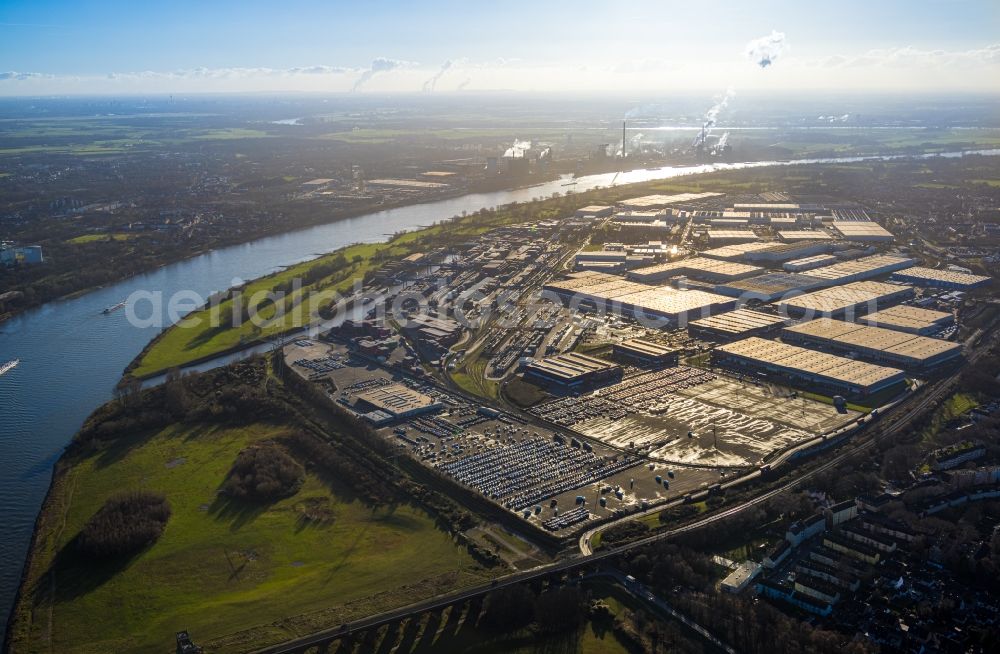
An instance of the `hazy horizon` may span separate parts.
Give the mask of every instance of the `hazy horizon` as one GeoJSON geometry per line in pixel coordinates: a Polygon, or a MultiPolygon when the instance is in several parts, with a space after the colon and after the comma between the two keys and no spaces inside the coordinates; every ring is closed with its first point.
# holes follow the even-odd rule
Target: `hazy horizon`
{"type": "Polygon", "coordinates": [[[446,2],[420,4],[385,2],[373,7],[341,3],[295,2],[281,4],[220,2],[205,6],[185,1],[154,7],[104,2],[81,7],[61,0],[14,1],[0,7],[0,96],[214,93],[396,93],[641,91],[651,93],[721,89],[756,90],[925,92],[929,91],[1000,92],[1000,8],[987,0],[865,3],[853,0],[822,8],[786,2],[687,4],[640,2],[511,3],[485,7],[446,2]]]}

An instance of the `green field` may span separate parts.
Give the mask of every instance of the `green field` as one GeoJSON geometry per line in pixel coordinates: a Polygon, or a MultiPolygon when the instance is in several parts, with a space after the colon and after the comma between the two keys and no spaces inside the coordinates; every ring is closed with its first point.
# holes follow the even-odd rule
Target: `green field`
{"type": "MultiPolygon", "coordinates": [[[[261,310],[259,316],[265,323],[259,326],[247,321],[236,327],[223,327],[214,319],[211,308],[197,311],[180,323],[166,331],[143,356],[140,365],[131,373],[141,378],[209,356],[257,339],[269,337],[309,323],[316,316],[307,310],[309,294],[321,291],[344,293],[349,292],[355,279],[360,279],[373,268],[375,253],[380,252],[388,256],[406,256],[407,248],[397,243],[389,244],[363,244],[355,245],[317,259],[290,267],[284,271],[251,282],[244,288],[243,297],[249,301],[256,293],[269,291],[296,278],[301,278],[315,267],[331,263],[343,254],[348,264],[331,275],[285,296],[285,314],[276,318],[277,306],[270,306],[261,310]]],[[[216,311],[218,316],[232,315],[233,301],[227,300],[219,305],[216,311]]]]}
{"type": "Polygon", "coordinates": [[[137,436],[71,463],[65,475],[58,478],[45,509],[23,603],[19,607],[12,652],[142,652],[171,650],[174,631],[188,628],[200,644],[209,644],[211,651],[245,651],[248,642],[275,641],[399,605],[481,579],[481,572],[467,552],[436,526],[434,518],[420,508],[404,505],[375,510],[352,498],[350,490],[310,474],[296,495],[266,506],[240,504],[222,499],[217,492],[239,450],[250,442],[280,434],[282,427],[258,425],[233,430],[214,427],[170,428],[152,435],[137,436]],[[173,511],[164,533],[156,543],[117,568],[79,562],[66,546],[109,495],[124,489],[148,489],[165,493],[173,511]],[[319,524],[304,519],[302,509],[306,506],[325,506],[331,519],[319,524]]]}
{"type": "Polygon", "coordinates": [[[86,234],[69,239],[65,242],[72,244],[82,244],[109,240],[130,240],[138,237],[138,234],[122,233],[113,233],[105,232],[103,233],[98,233],[86,234]]]}

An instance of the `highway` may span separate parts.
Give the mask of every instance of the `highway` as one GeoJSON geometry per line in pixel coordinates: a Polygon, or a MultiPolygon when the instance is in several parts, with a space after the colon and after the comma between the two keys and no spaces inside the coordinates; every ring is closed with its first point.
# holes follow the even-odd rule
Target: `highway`
{"type": "MultiPolygon", "coordinates": [[[[635,514],[585,533],[580,542],[581,553],[560,561],[503,577],[491,582],[415,603],[331,629],[318,632],[274,646],[256,650],[257,654],[292,654],[349,635],[362,632],[425,612],[437,610],[485,595],[494,590],[569,572],[615,558],[634,550],[712,525],[763,503],[839,465],[849,457],[874,447],[883,440],[899,433],[929,408],[945,399],[952,390],[966,365],[949,376],[926,386],[919,392],[898,403],[890,415],[884,415],[873,426],[871,437],[845,449],[822,464],[777,487],[739,504],[722,510],[690,523],[612,548],[595,552],[589,545],[595,534],[623,521],[660,511],[678,502],[658,506],[641,514],[635,514]]],[[[988,346],[969,352],[967,365],[972,365],[988,350],[988,346]]],[[[968,348],[984,333],[979,330],[965,342],[968,348]]],[[[744,478],[744,484],[753,475],[761,475],[758,471],[744,478]]],[[[998,340],[995,335],[990,344],[998,340]]]]}

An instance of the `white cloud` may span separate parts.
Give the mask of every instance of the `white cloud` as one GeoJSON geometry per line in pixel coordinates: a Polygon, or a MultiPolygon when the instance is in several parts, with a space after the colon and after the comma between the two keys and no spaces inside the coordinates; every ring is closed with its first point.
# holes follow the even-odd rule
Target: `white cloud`
{"type": "Polygon", "coordinates": [[[973,68],[1000,64],[1000,43],[978,48],[960,51],[932,50],[924,50],[910,46],[882,49],[873,49],[859,55],[834,55],[821,61],[820,65],[827,68],[848,67],[867,67],[871,66],[934,69],[959,68],[973,68]]]}

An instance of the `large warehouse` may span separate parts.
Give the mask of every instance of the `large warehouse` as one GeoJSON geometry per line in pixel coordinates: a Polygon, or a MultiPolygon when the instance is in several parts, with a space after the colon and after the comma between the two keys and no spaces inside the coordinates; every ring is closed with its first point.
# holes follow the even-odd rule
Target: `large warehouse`
{"type": "Polygon", "coordinates": [[[617,360],[644,365],[676,365],[678,360],[678,351],[674,348],[643,339],[631,339],[613,345],[613,357],[617,360]]]}
{"type": "Polygon", "coordinates": [[[721,195],[721,193],[709,192],[702,193],[684,193],[669,195],[657,194],[644,196],[633,198],[619,202],[620,207],[627,210],[639,210],[660,209],[672,204],[683,202],[689,202],[721,195]]]}
{"type": "Polygon", "coordinates": [[[839,259],[833,255],[825,254],[810,256],[789,261],[783,264],[783,269],[789,272],[802,272],[838,263],[839,259]]]}
{"type": "Polygon", "coordinates": [[[418,392],[402,384],[395,383],[389,385],[374,387],[356,395],[355,409],[362,413],[367,409],[374,412],[383,412],[394,418],[402,418],[436,410],[442,406],[434,398],[418,392]]]}
{"type": "Polygon", "coordinates": [[[714,248],[701,252],[701,256],[705,257],[735,261],[740,261],[747,260],[748,254],[752,252],[765,251],[770,250],[775,244],[771,242],[751,242],[749,243],[737,244],[714,248]]]}
{"type": "Polygon", "coordinates": [[[912,266],[917,262],[911,258],[889,255],[873,255],[864,257],[814,269],[809,272],[810,276],[821,277],[828,280],[833,284],[840,284],[868,279],[898,271],[912,266]]]}
{"type": "Polygon", "coordinates": [[[778,233],[780,239],[785,242],[816,241],[832,240],[832,236],[828,232],[821,230],[781,230],[778,233]]]}
{"type": "Polygon", "coordinates": [[[986,285],[990,282],[991,277],[959,272],[922,267],[910,267],[904,271],[895,273],[892,279],[924,287],[931,287],[958,290],[967,290],[986,285]]]}
{"type": "Polygon", "coordinates": [[[566,301],[581,306],[593,305],[599,311],[617,313],[623,315],[669,321],[675,324],[685,324],[689,320],[719,313],[734,308],[735,300],[717,294],[695,289],[678,289],[667,286],[653,286],[630,281],[614,275],[592,272],[570,274],[567,279],[548,283],[543,288],[547,291],[555,292],[566,301]]]}
{"type": "Polygon", "coordinates": [[[920,335],[928,335],[936,333],[953,325],[955,321],[952,313],[905,305],[899,305],[872,313],[860,318],[860,322],[873,326],[882,327],[898,331],[920,335]]]}
{"type": "Polygon", "coordinates": [[[884,363],[908,369],[927,370],[961,357],[962,345],[943,340],[828,318],[821,318],[800,324],[785,327],[782,333],[782,340],[786,342],[811,345],[846,353],[852,353],[874,362],[884,363]]]}
{"type": "Polygon", "coordinates": [[[800,240],[793,242],[768,242],[768,248],[747,252],[745,256],[746,260],[752,263],[775,264],[812,255],[829,252],[833,246],[831,242],[814,240],[800,240]]]}
{"type": "Polygon", "coordinates": [[[544,384],[555,384],[568,389],[576,389],[618,377],[621,373],[621,366],[584,354],[572,352],[541,359],[530,359],[523,365],[526,378],[544,384]]]}
{"type": "Polygon", "coordinates": [[[776,331],[785,324],[785,319],[777,315],[746,309],[739,309],[732,311],[689,322],[688,331],[691,336],[708,340],[727,340],[752,336],[757,336],[776,331]]]}
{"type": "Polygon", "coordinates": [[[843,239],[857,242],[880,243],[891,243],[894,238],[893,234],[885,229],[877,223],[869,221],[861,221],[851,220],[843,221],[835,220],[832,224],[833,229],[840,234],[843,239]]]}
{"type": "Polygon", "coordinates": [[[691,320],[731,310],[735,307],[736,300],[717,294],[695,289],[678,289],[667,287],[650,287],[646,290],[617,297],[613,300],[621,304],[621,312],[639,319],[643,317],[655,319],[664,319],[675,325],[685,325],[691,320]]]}
{"type": "Polygon", "coordinates": [[[800,294],[827,285],[824,280],[802,274],[779,272],[772,272],[761,275],[719,285],[714,288],[716,292],[727,296],[741,298],[744,302],[750,300],[757,300],[768,303],[775,301],[790,293],[800,294]]]}
{"type": "Polygon", "coordinates": [[[776,373],[775,381],[833,393],[855,396],[869,395],[905,383],[905,375],[901,370],[858,361],[826,353],[755,337],[749,338],[717,347],[713,352],[713,360],[716,365],[749,370],[766,375],[776,373]]]}
{"type": "Polygon", "coordinates": [[[644,283],[653,283],[679,276],[685,276],[702,281],[713,282],[722,282],[746,278],[761,274],[765,269],[756,266],[702,257],[693,257],[687,259],[640,268],[631,271],[627,276],[632,280],[644,283]]]}
{"type": "Polygon", "coordinates": [[[846,314],[861,315],[875,311],[909,298],[914,295],[913,287],[870,281],[861,281],[824,289],[781,301],[778,306],[782,314],[792,316],[810,315],[815,316],[838,317],[846,314]]]}

